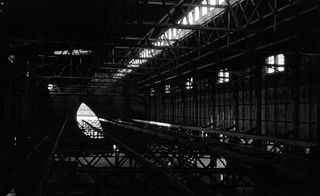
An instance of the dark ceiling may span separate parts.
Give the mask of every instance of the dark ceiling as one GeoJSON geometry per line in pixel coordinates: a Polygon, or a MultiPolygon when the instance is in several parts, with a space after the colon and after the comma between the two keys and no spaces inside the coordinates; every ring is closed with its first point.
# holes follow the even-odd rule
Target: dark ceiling
{"type": "MultiPolygon", "coordinates": [[[[104,43],[116,43],[125,37],[134,37],[141,38],[150,30],[149,26],[138,25],[141,21],[157,23],[173,6],[150,5],[138,0],[70,0],[66,1],[58,0],[17,1],[4,1],[1,14],[2,37],[11,40],[29,40],[38,41],[42,40],[52,43],[56,43],[55,47],[62,49],[66,49],[64,44],[71,43],[76,46],[84,48],[92,47],[104,43]]],[[[181,13],[180,9],[173,14],[169,19],[174,21],[181,13]]],[[[152,35],[154,37],[158,35],[159,30],[152,35]]],[[[174,3],[176,1],[165,1],[174,3]]],[[[186,10],[186,7],[181,8],[186,10]]]]}
{"type": "MultiPolygon", "coordinates": [[[[151,47],[152,42],[168,29],[168,25],[175,23],[186,13],[202,1],[190,0],[171,1],[125,0],[28,0],[2,0],[0,11],[0,41],[8,43],[17,56],[17,61],[23,66],[22,70],[31,76],[46,80],[49,83],[57,84],[65,89],[71,85],[75,86],[74,92],[82,90],[90,85],[94,87],[102,87],[109,83],[108,77],[117,72],[119,68],[124,68],[131,59],[137,57],[142,49],[151,47]],[[59,56],[53,54],[55,50],[71,50],[81,49],[93,51],[90,55],[76,56],[59,56]],[[100,74],[102,79],[98,84],[92,85],[92,78],[96,73],[100,74]]],[[[314,20],[319,16],[319,2],[315,0],[304,1],[294,0],[285,0],[275,4],[275,0],[260,1],[254,0],[250,1],[239,1],[227,9],[202,27],[190,26],[194,33],[190,36],[181,40],[172,47],[165,47],[160,57],[144,66],[117,83],[118,85],[141,86],[148,86],[164,77],[167,81],[172,76],[177,77],[197,70],[194,65],[208,67],[217,64],[224,64],[224,62],[247,53],[257,52],[257,50],[264,50],[283,42],[285,47],[285,39],[299,39],[298,45],[305,41],[303,37],[310,38],[306,29],[316,29],[314,20]],[[201,35],[201,39],[197,38],[201,35]]],[[[292,43],[284,49],[291,53],[292,43]]],[[[97,75],[93,81],[101,80],[97,75]]],[[[281,51],[283,47],[275,48],[281,51]]]]}

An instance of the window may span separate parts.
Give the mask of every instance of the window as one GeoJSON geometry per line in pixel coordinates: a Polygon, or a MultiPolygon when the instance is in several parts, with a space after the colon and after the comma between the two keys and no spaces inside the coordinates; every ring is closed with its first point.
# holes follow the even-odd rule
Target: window
{"type": "Polygon", "coordinates": [[[124,77],[126,75],[123,73],[117,73],[113,75],[114,80],[115,79],[119,79],[124,77]]]}
{"type": "Polygon", "coordinates": [[[50,94],[51,93],[57,92],[59,88],[58,87],[56,84],[49,84],[48,83],[47,88],[50,94]]]}
{"type": "Polygon", "coordinates": [[[167,30],[164,34],[164,38],[167,39],[169,39],[169,32],[167,30]]]}
{"type": "Polygon", "coordinates": [[[132,71],[132,69],[119,69],[119,73],[123,74],[126,73],[131,73],[132,71]]]}
{"type": "Polygon", "coordinates": [[[194,20],[193,22],[194,18],[193,15],[193,11],[190,11],[188,15],[188,20],[189,24],[193,24],[194,20]]]}
{"type": "MultiPolygon", "coordinates": [[[[129,63],[128,67],[131,68],[136,68],[140,67],[140,65],[144,63],[146,60],[144,59],[133,59],[129,61],[129,63]]],[[[143,56],[143,55],[139,56],[142,58],[148,58],[143,56]]]]}
{"type": "Polygon", "coordinates": [[[269,65],[274,65],[275,63],[275,56],[270,56],[266,58],[266,64],[269,65]]]}
{"type": "MultiPolygon", "coordinates": [[[[201,14],[203,16],[205,16],[207,14],[208,10],[208,8],[206,7],[202,7],[201,14]]],[[[203,5],[207,5],[207,0],[203,0],[202,3],[203,5]]]]}
{"type": "Polygon", "coordinates": [[[119,151],[119,147],[115,144],[113,144],[113,150],[115,151],[119,151]]]}
{"type": "Polygon", "coordinates": [[[225,168],[227,166],[227,162],[225,158],[223,157],[219,158],[216,160],[216,168],[225,168]]]}
{"type": "Polygon", "coordinates": [[[165,93],[168,94],[170,93],[170,87],[172,86],[168,85],[165,85],[165,93]]]}
{"type": "Polygon", "coordinates": [[[155,92],[154,88],[151,88],[150,91],[150,96],[154,96],[155,92]]]}
{"type": "Polygon", "coordinates": [[[53,84],[48,84],[48,90],[51,91],[53,90],[54,86],[53,84]]]}
{"type": "Polygon", "coordinates": [[[60,50],[54,51],[54,55],[77,55],[75,56],[82,55],[88,55],[94,53],[90,50],[79,49],[75,49],[71,51],[67,50],[60,50]]]}
{"type": "Polygon", "coordinates": [[[278,65],[284,65],[285,63],[285,59],[283,54],[278,54],[276,57],[276,61],[278,65]]]}
{"type": "MultiPolygon", "coordinates": [[[[215,169],[216,168],[226,168],[227,164],[227,160],[223,157],[219,157],[221,158],[217,158],[216,163],[215,169]]],[[[219,181],[223,181],[225,177],[225,174],[220,174],[217,176],[219,181]]]]}
{"type": "Polygon", "coordinates": [[[229,73],[228,69],[223,69],[219,71],[218,74],[218,83],[225,83],[229,82],[230,75],[230,71],[229,73]]]}
{"type": "Polygon", "coordinates": [[[282,54],[276,54],[278,55],[273,55],[266,58],[265,60],[266,68],[265,66],[265,71],[267,74],[271,74],[275,73],[284,72],[285,70],[285,56],[282,54]]]}
{"type": "Polygon", "coordinates": [[[189,90],[193,88],[193,78],[191,77],[192,78],[188,78],[185,84],[186,85],[186,89],[189,90]]]}
{"type": "Polygon", "coordinates": [[[9,55],[8,60],[11,64],[15,63],[15,55],[9,55]]]}
{"type": "Polygon", "coordinates": [[[174,38],[177,34],[177,29],[175,27],[173,30],[173,36],[174,38]]]}
{"type": "MultiPolygon", "coordinates": [[[[179,35],[181,33],[182,29],[177,29],[177,34],[179,35]]],[[[182,24],[183,23],[181,19],[180,21],[179,19],[178,24],[182,24]]]]}
{"type": "Polygon", "coordinates": [[[183,20],[182,24],[185,25],[187,25],[188,24],[187,17],[184,17],[183,20]]]}
{"type": "Polygon", "coordinates": [[[173,37],[172,36],[172,29],[169,29],[168,32],[168,38],[170,41],[173,37]]]}
{"type": "Polygon", "coordinates": [[[195,15],[195,21],[198,21],[200,18],[200,11],[199,7],[196,7],[194,11],[195,15]]]}
{"type": "MultiPolygon", "coordinates": [[[[209,4],[212,5],[216,5],[216,0],[209,0],[209,4]]],[[[210,7],[210,11],[214,9],[214,7],[210,7]]]]}
{"type": "Polygon", "coordinates": [[[164,46],[165,44],[165,39],[166,41],[165,34],[164,34],[159,38],[161,39],[160,46],[164,46]]]}
{"type": "Polygon", "coordinates": [[[277,145],[273,142],[269,142],[268,140],[267,145],[267,151],[275,153],[283,153],[284,147],[283,145],[277,145]]]}

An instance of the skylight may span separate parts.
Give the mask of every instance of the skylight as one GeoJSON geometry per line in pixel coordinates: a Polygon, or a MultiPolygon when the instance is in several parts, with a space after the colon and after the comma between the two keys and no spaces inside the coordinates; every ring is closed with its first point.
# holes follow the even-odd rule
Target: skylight
{"type": "MultiPolygon", "coordinates": [[[[191,10],[184,16],[179,20],[178,19],[177,24],[188,25],[201,25],[216,15],[224,9],[220,8],[206,7],[200,7],[198,6],[191,10]]],[[[157,41],[155,41],[151,44],[154,46],[168,46],[174,44],[178,40],[188,35],[193,30],[186,29],[182,29],[170,28],[159,36],[157,41]]],[[[127,67],[133,68],[137,68],[146,63],[148,58],[152,58],[156,56],[163,51],[160,49],[145,49],[140,51],[139,56],[140,59],[133,59],[129,61],[127,67]]],[[[224,5],[226,0],[204,0],[200,3],[203,5],[224,5]]],[[[113,78],[119,79],[119,75],[115,74],[114,73],[113,78]]],[[[127,74],[124,74],[121,78],[127,74]]],[[[120,70],[117,71],[120,72],[120,70]]]]}
{"type": "Polygon", "coordinates": [[[77,55],[75,56],[80,55],[88,55],[92,53],[92,51],[90,50],[76,49],[71,51],[67,50],[60,50],[54,51],[54,54],[57,55],[77,55]]]}
{"type": "Polygon", "coordinates": [[[83,131],[83,134],[93,139],[100,139],[104,138],[103,131],[99,120],[95,113],[89,108],[86,104],[82,103],[79,108],[77,112],[77,117],[76,117],[78,124],[79,128],[83,131]]]}
{"type": "Polygon", "coordinates": [[[198,7],[196,7],[194,11],[195,16],[194,14],[194,20],[197,21],[200,19],[200,8],[198,7]]]}

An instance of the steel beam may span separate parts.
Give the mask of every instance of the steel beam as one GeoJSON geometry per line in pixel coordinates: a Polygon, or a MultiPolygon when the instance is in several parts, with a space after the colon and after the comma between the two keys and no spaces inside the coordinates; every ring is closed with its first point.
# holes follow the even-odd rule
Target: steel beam
{"type": "MultiPolygon", "coordinates": [[[[147,5],[162,6],[176,6],[177,4],[177,3],[166,1],[157,1],[151,0],[153,1],[138,1],[139,4],[147,5]]],[[[219,8],[224,9],[228,7],[225,5],[213,5],[205,4],[193,3],[195,4],[189,3],[184,3],[180,5],[184,7],[200,7],[215,8],[219,8]]]]}
{"type": "MultiPolygon", "coordinates": [[[[186,136],[182,137],[175,135],[162,132],[158,129],[156,130],[126,123],[123,123],[106,120],[105,122],[112,125],[128,129],[134,131],[139,132],[161,138],[187,147],[198,148],[206,150],[211,153],[215,154],[222,155],[230,159],[251,164],[257,167],[262,167],[271,168],[279,174],[286,176],[289,176],[297,181],[303,182],[307,182],[310,180],[307,169],[306,165],[307,163],[302,161],[297,165],[293,166],[301,169],[295,169],[287,165],[285,166],[279,163],[279,161],[271,160],[270,157],[266,159],[260,156],[251,156],[256,153],[252,152],[248,153],[250,151],[247,147],[242,153],[238,150],[226,147],[229,144],[223,144],[224,148],[220,146],[215,143],[211,143],[208,138],[198,138],[188,139],[186,136]],[[306,169],[303,172],[302,168],[306,169]],[[247,153],[244,152],[247,151],[247,153]]],[[[295,162],[291,160],[291,165],[295,162]]]]}
{"type": "Polygon", "coordinates": [[[41,196],[43,193],[44,184],[46,181],[50,173],[51,168],[52,164],[52,162],[54,158],[56,152],[62,135],[65,128],[66,124],[68,120],[67,118],[62,125],[58,133],[57,137],[55,141],[47,162],[46,165],[43,175],[39,183],[39,188],[36,194],[37,196],[41,196]]]}
{"type": "Polygon", "coordinates": [[[160,24],[152,22],[135,22],[137,23],[125,24],[123,25],[128,26],[132,25],[143,26],[147,26],[159,28],[170,29],[168,28],[183,29],[190,30],[209,31],[213,31],[232,32],[259,32],[256,30],[247,29],[239,28],[221,27],[213,27],[202,25],[179,24],[169,23],[160,24]]]}

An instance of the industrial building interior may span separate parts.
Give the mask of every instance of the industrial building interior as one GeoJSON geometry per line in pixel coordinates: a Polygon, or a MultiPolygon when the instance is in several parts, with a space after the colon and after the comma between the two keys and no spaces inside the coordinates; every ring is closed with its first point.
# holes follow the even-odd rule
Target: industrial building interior
{"type": "Polygon", "coordinates": [[[67,0],[0,0],[0,124],[0,195],[9,196],[86,196],[112,196],[133,195],[174,196],[178,195],[211,196],[316,196],[320,195],[320,75],[320,0],[67,0]]]}

